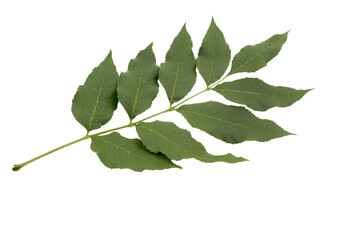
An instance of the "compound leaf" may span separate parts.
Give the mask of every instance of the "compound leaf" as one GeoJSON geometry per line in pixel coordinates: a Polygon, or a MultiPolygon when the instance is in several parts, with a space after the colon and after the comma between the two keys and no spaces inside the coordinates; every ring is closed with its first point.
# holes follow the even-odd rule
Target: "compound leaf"
{"type": "Polygon", "coordinates": [[[146,148],[155,153],[161,152],[171,159],[178,160],[189,158],[195,158],[203,162],[216,162],[221,161],[231,163],[246,161],[246,159],[229,154],[218,156],[210,155],[205,149],[203,145],[195,140],[187,130],[177,127],[174,123],[168,122],[155,121],[148,123],[143,122],[135,126],[139,136],[146,148]]]}
{"type": "Polygon", "coordinates": [[[171,104],[180,100],[188,94],[192,88],[195,83],[196,79],[195,64],[195,59],[192,50],[192,42],[189,34],[186,29],[186,25],[184,25],[179,33],[175,38],[170,48],[167,53],[165,62],[160,65],[159,79],[165,90],[170,103],[171,104]]]}
{"type": "Polygon", "coordinates": [[[249,111],[243,107],[225,105],[217,102],[208,102],[195,104],[185,105],[178,108],[177,111],[182,114],[193,127],[200,129],[219,139],[229,143],[240,143],[244,141],[254,140],[257,141],[267,141],[271,139],[282,137],[290,134],[272,121],[258,118],[249,111]]]}
{"type": "Polygon", "coordinates": [[[128,114],[131,120],[141,113],[148,109],[150,107],[158,92],[158,88],[159,86],[157,80],[158,76],[159,68],[156,64],[156,60],[152,48],[152,42],[148,47],[138,53],[135,59],[131,59],[129,63],[127,72],[122,72],[119,79],[117,88],[118,98],[128,114]]]}
{"type": "Polygon", "coordinates": [[[97,129],[108,122],[112,117],[114,111],[116,110],[118,101],[116,95],[116,85],[119,77],[112,59],[111,50],[110,52],[103,62],[101,62],[99,66],[93,69],[93,70],[87,78],[84,84],[79,87],[72,101],[72,112],[76,120],[87,129],[88,132],[92,130],[97,129]]]}
{"type": "Polygon", "coordinates": [[[117,132],[113,132],[107,135],[101,136],[95,136],[91,137],[92,141],[91,145],[91,149],[96,152],[101,161],[106,167],[111,168],[127,168],[135,171],[152,170],[159,170],[171,168],[181,168],[181,167],[171,162],[172,161],[162,154],[156,154],[151,152],[144,147],[140,140],[136,139],[130,139],[123,137],[117,132]]]}
{"type": "Polygon", "coordinates": [[[250,45],[246,46],[240,50],[240,52],[235,55],[232,61],[232,66],[229,75],[236,73],[245,72],[254,72],[266,66],[268,62],[276,56],[279,52],[286,41],[288,32],[287,33],[275,35],[265,41],[255,45],[250,45]]]}
{"type": "Polygon", "coordinates": [[[223,83],[212,89],[214,90],[222,95],[227,99],[234,102],[245,105],[254,110],[261,111],[265,111],[271,108],[276,107],[286,107],[291,105],[295,102],[301,99],[309,90],[298,90],[286,87],[276,86],[272,86],[268,84],[257,78],[246,78],[224,83],[223,83]]]}
{"type": "Polygon", "coordinates": [[[199,50],[198,57],[196,60],[196,65],[201,75],[205,81],[208,86],[216,81],[221,78],[224,73],[229,65],[230,57],[231,52],[229,46],[226,42],[223,34],[216,24],[213,18],[208,30],[204,38],[201,46],[199,50]]]}

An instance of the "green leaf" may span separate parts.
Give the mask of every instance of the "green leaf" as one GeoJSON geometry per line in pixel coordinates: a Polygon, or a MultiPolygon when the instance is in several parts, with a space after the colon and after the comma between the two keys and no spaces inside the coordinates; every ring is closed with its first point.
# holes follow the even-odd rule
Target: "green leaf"
{"type": "Polygon", "coordinates": [[[259,119],[249,111],[243,107],[225,105],[217,102],[208,102],[188,105],[184,105],[177,109],[178,112],[182,114],[193,127],[200,129],[219,139],[229,143],[240,143],[244,141],[254,140],[257,141],[267,141],[271,139],[282,137],[290,134],[273,122],[269,120],[259,119]]]}
{"type": "Polygon", "coordinates": [[[112,59],[111,50],[110,52],[103,62],[101,62],[99,66],[95,68],[87,78],[85,84],[80,86],[79,87],[72,101],[72,112],[76,120],[87,129],[88,132],[92,130],[97,129],[108,122],[112,117],[114,111],[116,110],[118,101],[116,95],[116,85],[119,77],[112,59]]]}
{"type": "Polygon", "coordinates": [[[130,139],[122,137],[118,132],[113,132],[107,135],[101,136],[92,136],[91,139],[92,139],[91,148],[98,156],[104,165],[109,168],[127,168],[135,171],[152,170],[159,170],[171,168],[181,168],[181,167],[171,162],[172,161],[162,154],[155,154],[146,149],[141,142],[137,139],[130,139]]]}
{"type": "Polygon", "coordinates": [[[265,41],[255,45],[250,46],[246,46],[240,50],[240,52],[234,56],[230,73],[228,75],[236,73],[245,72],[254,72],[266,66],[268,62],[272,59],[278,54],[282,47],[282,45],[286,42],[288,31],[287,33],[275,35],[265,41]]]}
{"type": "Polygon", "coordinates": [[[152,48],[152,42],[148,47],[138,53],[135,59],[131,59],[128,66],[128,71],[124,73],[124,72],[121,73],[117,89],[118,94],[118,98],[128,114],[131,120],[141,113],[148,109],[150,107],[158,92],[158,88],[159,86],[157,82],[159,68],[156,64],[156,60],[152,48]]]}
{"type": "Polygon", "coordinates": [[[179,101],[189,93],[195,83],[196,79],[195,64],[195,59],[192,50],[192,42],[189,34],[186,29],[186,25],[184,25],[180,32],[175,38],[170,48],[167,53],[165,62],[160,65],[159,79],[165,90],[169,100],[170,104],[179,101]]]}
{"type": "Polygon", "coordinates": [[[201,46],[199,50],[198,57],[196,60],[196,65],[201,75],[205,81],[208,86],[216,81],[221,78],[224,73],[229,65],[230,57],[231,52],[229,46],[226,42],[223,34],[220,30],[215,23],[213,17],[208,30],[204,38],[201,46]]]}
{"type": "Polygon", "coordinates": [[[271,108],[276,107],[286,107],[291,105],[295,102],[301,99],[309,90],[298,90],[286,87],[274,86],[269,85],[261,80],[257,78],[244,78],[231,82],[227,82],[216,86],[213,90],[214,90],[222,95],[227,99],[234,102],[245,105],[254,110],[261,111],[265,111],[271,108]]]}
{"type": "Polygon", "coordinates": [[[218,156],[210,155],[205,149],[203,145],[195,140],[187,130],[177,127],[174,123],[168,122],[155,121],[148,123],[143,122],[135,126],[139,136],[146,148],[155,153],[159,152],[163,153],[168,157],[175,160],[179,160],[189,158],[195,158],[203,162],[208,162],[208,163],[221,161],[231,163],[246,161],[246,159],[229,154],[218,156]]]}

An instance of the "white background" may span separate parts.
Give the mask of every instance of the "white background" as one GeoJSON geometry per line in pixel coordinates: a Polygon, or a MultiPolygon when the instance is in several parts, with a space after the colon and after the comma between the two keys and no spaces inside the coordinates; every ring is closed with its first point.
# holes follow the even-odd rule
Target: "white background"
{"type": "MultiPolygon", "coordinates": [[[[0,104],[1,108],[0,211],[0,239],[107,239],[157,239],[193,239],[300,240],[337,239],[360,240],[360,198],[359,115],[359,63],[360,47],[359,26],[360,18],[356,1],[185,1],[13,1],[0,2],[0,104]],[[130,170],[112,170],[105,168],[89,147],[90,141],[82,142],[50,155],[29,165],[17,173],[11,171],[12,164],[23,162],[53,148],[84,135],[86,130],[74,119],[70,110],[73,96],[78,86],[83,83],[92,69],[100,63],[111,48],[118,72],[126,71],[129,59],[135,57],[137,52],[153,41],[158,65],[162,62],[173,39],[185,22],[194,43],[195,56],[212,17],[223,32],[234,55],[245,45],[258,43],[275,34],[291,30],[287,42],[278,56],[263,69],[253,74],[240,74],[235,77],[256,76],[270,84],[287,86],[299,89],[315,88],[300,101],[288,108],[270,110],[257,116],[274,120],[285,129],[297,134],[265,143],[250,142],[234,145],[226,144],[194,129],[175,113],[161,115],[158,119],[175,121],[181,127],[190,129],[194,138],[203,142],[208,151],[214,154],[230,153],[248,158],[250,162],[234,164],[219,163],[205,164],[189,158],[178,163],[184,168],[137,173],[130,170]]],[[[162,88],[150,111],[141,115],[138,119],[169,107],[162,88]]],[[[126,124],[128,120],[125,112],[121,107],[104,129],[126,124]]],[[[212,99],[229,103],[214,93],[195,98],[193,103],[212,99]]],[[[204,89],[204,84],[200,77],[192,93],[204,89]]],[[[135,137],[134,128],[121,132],[124,136],[135,137]]]]}

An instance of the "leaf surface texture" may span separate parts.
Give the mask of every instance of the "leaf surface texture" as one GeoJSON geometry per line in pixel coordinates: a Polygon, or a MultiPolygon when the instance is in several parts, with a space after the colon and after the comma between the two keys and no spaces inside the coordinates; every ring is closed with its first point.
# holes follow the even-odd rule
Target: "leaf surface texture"
{"type": "Polygon", "coordinates": [[[138,53],[135,59],[131,59],[128,66],[128,71],[121,73],[117,88],[118,98],[128,114],[131,120],[141,113],[148,109],[150,107],[158,92],[158,88],[159,86],[157,80],[158,76],[159,68],[156,64],[156,60],[152,48],[152,43],[148,47],[138,53]]]}
{"type": "Polygon", "coordinates": [[[170,103],[171,104],[180,100],[188,94],[192,88],[195,83],[196,79],[195,64],[195,60],[192,49],[192,42],[189,34],[186,29],[186,26],[184,25],[180,32],[175,38],[170,48],[167,53],[165,62],[160,65],[159,79],[165,90],[170,103]]]}
{"type": "Polygon", "coordinates": [[[190,124],[192,126],[206,132],[219,139],[229,143],[240,143],[244,141],[254,140],[257,141],[266,141],[288,135],[290,134],[272,121],[258,118],[249,111],[243,107],[225,105],[221,103],[211,101],[209,102],[195,104],[183,105],[176,110],[183,115],[190,124]]]}
{"type": "Polygon", "coordinates": [[[144,147],[140,140],[136,139],[130,139],[123,137],[117,132],[112,133],[107,135],[101,136],[95,136],[91,137],[92,141],[91,145],[91,149],[96,152],[101,161],[106,167],[111,168],[127,168],[135,171],[152,170],[159,170],[171,168],[182,168],[177,165],[171,162],[172,161],[162,154],[156,154],[151,152],[144,147]]]}
{"type": "Polygon", "coordinates": [[[257,78],[245,78],[230,82],[226,82],[216,86],[213,90],[219,93],[229,100],[236,103],[243,104],[254,110],[261,111],[265,111],[271,108],[276,107],[286,107],[291,105],[295,102],[301,99],[309,90],[298,90],[286,87],[276,86],[272,86],[268,84],[257,78]]]}
{"type": "Polygon", "coordinates": [[[146,148],[155,153],[160,152],[164,154],[171,159],[178,160],[190,158],[195,158],[203,162],[216,162],[221,161],[231,163],[246,161],[246,159],[229,154],[218,156],[212,155],[207,152],[202,144],[196,141],[187,130],[177,127],[174,123],[168,122],[155,121],[148,123],[143,122],[135,126],[139,136],[146,148]]]}
{"type": "Polygon", "coordinates": [[[72,112],[76,120],[87,129],[88,132],[99,128],[110,120],[117,107],[116,87],[119,76],[114,65],[111,52],[110,52],[103,62],[101,62],[99,66],[93,69],[93,70],[87,78],[84,84],[79,87],[72,101],[72,112]]]}

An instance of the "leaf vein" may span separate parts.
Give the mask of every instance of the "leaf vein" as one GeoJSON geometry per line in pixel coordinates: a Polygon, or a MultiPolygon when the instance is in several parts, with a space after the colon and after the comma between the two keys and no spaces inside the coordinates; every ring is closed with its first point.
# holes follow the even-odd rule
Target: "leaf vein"
{"type": "MultiPolygon", "coordinates": [[[[94,109],[90,120],[89,129],[91,129],[91,128],[95,114],[99,101],[100,96],[102,91],[105,80],[105,79],[107,72],[108,67],[108,63],[107,62],[104,73],[101,83],[101,84],[97,98],[96,102],[95,103],[94,109]]],[[[89,133],[89,130],[88,131],[89,133]]]]}
{"type": "Polygon", "coordinates": [[[136,93],[135,100],[132,111],[130,119],[133,119],[135,109],[137,102],[140,89],[141,82],[142,82],[144,67],[144,61],[142,61],[141,71],[139,79],[137,88],[136,93]]]}
{"type": "Polygon", "coordinates": [[[211,80],[211,76],[213,71],[213,69],[215,58],[215,43],[216,45],[215,40],[215,31],[213,28],[212,32],[213,40],[213,44],[211,64],[209,75],[208,79],[207,84],[209,84],[211,80]]]}
{"type": "Polygon", "coordinates": [[[115,144],[111,142],[104,139],[100,138],[100,140],[108,144],[115,146],[117,148],[122,150],[139,158],[146,160],[147,160],[149,159],[145,158],[144,157],[133,152],[121,147],[121,146],[115,144]]]}
{"type": "Polygon", "coordinates": [[[244,91],[233,89],[228,89],[216,88],[215,90],[234,92],[249,94],[255,95],[266,96],[270,96],[268,97],[275,96],[281,97],[284,96],[290,96],[294,95],[293,93],[289,94],[282,95],[278,94],[267,94],[255,92],[244,91]]]}
{"type": "Polygon", "coordinates": [[[253,127],[244,125],[239,123],[235,123],[230,121],[219,118],[205,114],[191,111],[187,110],[183,110],[183,108],[181,111],[187,112],[197,115],[206,117],[217,120],[218,121],[223,122],[221,121],[228,123],[232,125],[239,126],[250,129],[260,130],[257,128],[253,127]]]}
{"type": "Polygon", "coordinates": [[[179,72],[180,66],[180,58],[182,54],[183,44],[183,40],[184,36],[182,34],[181,36],[181,43],[179,52],[178,57],[177,66],[176,71],[175,80],[172,93],[170,100],[170,104],[172,104],[173,100],[173,97],[175,92],[176,86],[178,79],[179,72]]]}
{"type": "Polygon", "coordinates": [[[158,132],[154,130],[149,128],[142,125],[137,125],[144,128],[152,133],[154,133],[158,135],[162,138],[166,140],[166,141],[171,143],[173,144],[185,152],[191,152],[177,143],[169,139],[165,136],[158,132]]]}

